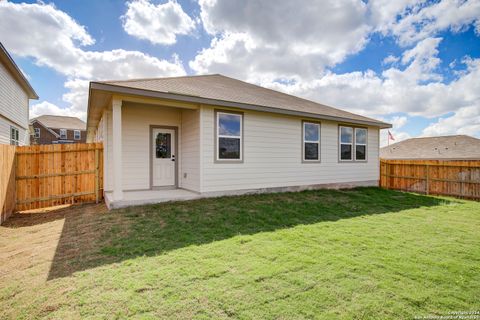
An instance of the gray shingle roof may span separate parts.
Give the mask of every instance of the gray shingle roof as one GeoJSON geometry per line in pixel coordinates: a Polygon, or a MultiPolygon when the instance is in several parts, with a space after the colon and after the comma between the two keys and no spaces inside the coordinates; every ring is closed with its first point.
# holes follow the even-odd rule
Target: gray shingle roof
{"type": "Polygon", "coordinates": [[[298,97],[262,87],[218,74],[213,75],[193,76],[162,78],[127,80],[121,81],[108,81],[96,82],[120,87],[131,88],[166,93],[231,102],[256,106],[268,107],[273,110],[277,109],[301,112],[341,119],[361,121],[384,127],[391,127],[389,124],[370,118],[348,112],[298,97]]]}
{"type": "Polygon", "coordinates": [[[384,159],[410,159],[455,160],[480,160],[480,139],[464,135],[455,135],[453,136],[444,136],[434,137],[414,138],[405,140],[380,149],[380,157],[384,159]]]}
{"type": "Polygon", "coordinates": [[[36,120],[42,123],[46,127],[53,129],[84,130],[86,130],[86,123],[78,118],[74,117],[64,116],[46,115],[42,115],[37,117],[30,120],[32,122],[36,120]]]}

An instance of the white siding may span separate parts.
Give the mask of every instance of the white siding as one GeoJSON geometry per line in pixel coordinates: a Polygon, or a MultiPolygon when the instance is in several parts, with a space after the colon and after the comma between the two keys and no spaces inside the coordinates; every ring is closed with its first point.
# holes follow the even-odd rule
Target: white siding
{"type": "Polygon", "coordinates": [[[104,140],[104,122],[105,120],[103,116],[102,116],[98,124],[98,126],[96,130],[95,131],[95,136],[93,140],[95,142],[103,142],[104,140]]]}
{"type": "Polygon", "coordinates": [[[97,128],[96,138],[96,142],[103,142],[104,150],[104,191],[111,191],[113,187],[113,180],[109,177],[112,177],[113,169],[112,156],[113,150],[111,142],[112,140],[112,115],[110,110],[105,110],[97,128]]]}
{"type": "Polygon", "coordinates": [[[0,116],[0,144],[10,144],[10,131],[11,125],[19,130],[19,145],[28,145],[29,143],[29,134],[28,130],[22,128],[8,120],[7,119],[0,116]]]}
{"type": "MultiPolygon", "coordinates": [[[[175,126],[179,128],[178,133],[178,145],[181,146],[181,110],[173,108],[124,103],[122,107],[122,129],[123,179],[123,186],[124,190],[150,189],[150,125],[165,126],[175,126]]],[[[182,158],[181,149],[179,154],[175,155],[179,158],[182,158]]],[[[181,161],[177,164],[181,166],[181,161]]],[[[178,172],[182,172],[180,167],[178,172]]]]}
{"type": "Polygon", "coordinates": [[[302,163],[301,155],[302,145],[302,119],[300,118],[250,111],[244,111],[244,163],[214,163],[214,108],[204,106],[201,111],[202,125],[202,192],[215,192],[220,191],[309,185],[366,181],[379,179],[379,162],[378,157],[379,135],[378,129],[373,127],[368,128],[368,162],[338,163],[338,123],[327,121],[321,121],[321,163],[302,163]]]}
{"type": "MultiPolygon", "coordinates": [[[[122,107],[122,118],[123,190],[145,190],[150,188],[150,125],[178,127],[178,187],[200,192],[217,192],[252,189],[370,181],[379,180],[379,161],[378,156],[379,128],[368,127],[368,162],[340,163],[338,159],[338,123],[330,121],[321,121],[321,163],[303,163],[301,158],[302,138],[302,118],[250,111],[244,111],[244,163],[214,163],[214,107],[203,106],[200,110],[192,110],[124,103],[122,107]]],[[[106,130],[98,129],[97,138],[104,141],[105,153],[105,191],[111,191],[112,161],[112,120],[110,110],[101,121],[99,127],[106,121],[106,130]]]]}
{"type": "Polygon", "coordinates": [[[28,109],[29,103],[28,96],[19,84],[15,80],[5,67],[4,65],[0,63],[0,143],[10,143],[10,125],[13,125],[19,129],[21,144],[29,144],[29,137],[27,132],[28,128],[28,109]],[[11,121],[11,123],[6,123],[7,119],[11,121]]]}
{"type": "MultiPolygon", "coordinates": [[[[178,181],[179,187],[195,191],[200,191],[200,178],[199,169],[200,151],[199,143],[200,139],[199,132],[199,110],[185,110],[174,108],[124,103],[122,107],[122,124],[123,184],[123,190],[145,190],[150,188],[150,126],[173,126],[178,127],[178,150],[176,156],[179,160],[178,167],[178,181]]],[[[104,158],[105,168],[104,187],[106,191],[112,191],[113,186],[111,177],[113,173],[112,142],[112,118],[111,111],[107,111],[106,116],[102,117],[97,128],[96,140],[104,142],[104,158]],[[106,130],[101,129],[106,121],[106,130]]]]}
{"type": "Polygon", "coordinates": [[[199,192],[200,190],[200,120],[199,116],[200,112],[199,110],[182,110],[182,122],[181,126],[182,130],[181,142],[181,156],[180,158],[182,171],[179,171],[181,187],[187,189],[199,192]]]}

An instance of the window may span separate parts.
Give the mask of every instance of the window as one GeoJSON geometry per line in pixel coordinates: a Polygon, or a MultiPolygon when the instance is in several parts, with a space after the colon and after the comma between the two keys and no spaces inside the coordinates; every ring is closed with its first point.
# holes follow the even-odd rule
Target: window
{"type": "Polygon", "coordinates": [[[156,158],[166,158],[170,159],[171,157],[171,134],[169,133],[158,133],[155,140],[156,152],[155,151],[156,158]]]}
{"type": "Polygon", "coordinates": [[[363,161],[367,160],[367,128],[357,128],[341,126],[339,127],[340,161],[363,161]]]}
{"type": "Polygon", "coordinates": [[[13,145],[19,145],[19,131],[18,129],[14,127],[10,127],[10,144],[13,145]]]}
{"type": "Polygon", "coordinates": [[[340,160],[343,161],[347,160],[347,161],[353,159],[352,155],[353,143],[353,128],[349,127],[340,127],[340,160]]]}
{"type": "Polygon", "coordinates": [[[359,160],[363,161],[366,160],[367,139],[367,129],[363,128],[355,128],[355,160],[359,160]]]}
{"type": "Polygon", "coordinates": [[[303,161],[320,161],[320,124],[316,123],[307,122],[303,122],[303,161]]]}
{"type": "Polygon", "coordinates": [[[40,138],[40,128],[34,128],[34,137],[36,138],[40,138]]]}
{"type": "Polygon", "coordinates": [[[80,130],[74,130],[74,140],[80,140],[81,138],[81,134],[80,130]]]}
{"type": "Polygon", "coordinates": [[[60,129],[60,139],[67,139],[67,130],[65,129],[60,129]]]}
{"type": "Polygon", "coordinates": [[[242,160],[242,127],[243,115],[238,113],[218,112],[216,114],[216,140],[217,146],[216,155],[216,159],[229,161],[234,160],[242,160]]]}

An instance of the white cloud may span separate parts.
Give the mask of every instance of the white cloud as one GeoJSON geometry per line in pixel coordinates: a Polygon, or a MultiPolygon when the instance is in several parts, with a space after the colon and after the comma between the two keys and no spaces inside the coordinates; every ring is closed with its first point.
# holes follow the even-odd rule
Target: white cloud
{"type": "Polygon", "coordinates": [[[396,116],[391,119],[392,128],[397,130],[403,127],[407,122],[407,117],[405,116],[396,116]]]}
{"type": "Polygon", "coordinates": [[[410,45],[416,42],[437,35],[440,31],[448,30],[455,32],[463,31],[468,25],[475,24],[476,32],[480,34],[480,1],[476,0],[445,0],[434,2],[407,0],[392,1],[386,0],[374,0],[369,2],[368,6],[371,13],[373,26],[379,31],[386,35],[392,35],[396,37],[401,45],[410,45]],[[399,20],[396,16],[400,16],[399,20]]]}
{"type": "Polygon", "coordinates": [[[30,118],[37,117],[41,115],[55,115],[70,116],[74,116],[86,121],[86,113],[71,107],[65,108],[61,108],[56,105],[51,103],[47,101],[43,101],[35,104],[30,107],[30,118]]]}
{"type": "MultiPolygon", "coordinates": [[[[182,75],[186,73],[178,56],[174,55],[170,61],[153,57],[138,51],[129,51],[121,49],[106,51],[89,51],[82,48],[94,43],[93,38],[87,32],[85,27],[80,25],[65,13],[57,9],[51,4],[18,4],[0,1],[0,33],[4,44],[9,51],[19,56],[26,57],[32,57],[38,65],[47,66],[66,76],[67,80],[65,85],[68,90],[62,99],[70,105],[65,109],[72,114],[85,114],[87,106],[88,86],[88,80],[99,80],[182,75]],[[12,33],[12,24],[16,29],[12,33]]],[[[63,113],[61,109],[50,103],[45,102],[31,112],[35,114],[36,110],[44,110],[48,106],[50,112],[63,113]]]]}
{"type": "Polygon", "coordinates": [[[195,23],[193,19],[183,11],[182,7],[174,0],[170,0],[163,4],[156,5],[147,0],[134,0],[127,3],[127,10],[125,14],[122,18],[124,30],[129,34],[140,39],[147,40],[154,44],[158,44],[171,45],[176,43],[176,35],[187,35],[195,30],[195,23]]]}
{"type": "Polygon", "coordinates": [[[17,4],[5,1],[0,1],[0,33],[2,36],[2,41],[9,50],[19,56],[26,56],[35,57],[37,64],[49,66],[60,72],[65,72],[71,74],[75,72],[75,62],[81,51],[77,46],[93,45],[94,41],[83,26],[80,25],[64,12],[57,10],[53,4],[45,5],[40,3],[34,4],[29,4],[23,3],[17,4]]]}
{"type": "Polygon", "coordinates": [[[393,113],[403,112],[412,115],[417,115],[430,118],[457,111],[464,107],[477,106],[480,110],[480,81],[480,59],[466,59],[461,62],[467,66],[465,72],[452,82],[446,83],[439,81],[440,76],[435,72],[439,61],[437,57],[438,51],[436,47],[439,43],[439,39],[425,39],[415,47],[405,52],[401,59],[406,63],[404,70],[392,67],[379,74],[369,70],[362,72],[353,72],[342,74],[328,72],[323,76],[311,81],[299,81],[294,84],[272,83],[270,87],[308,98],[317,101],[369,116],[387,115],[393,113]]]}
{"type": "MultiPolygon", "coordinates": [[[[472,24],[480,34],[479,0],[433,2],[409,0],[372,0],[367,3],[357,0],[313,2],[300,6],[293,1],[253,0],[240,1],[228,0],[200,0],[201,20],[204,28],[213,38],[209,46],[200,51],[189,65],[197,73],[222,73],[325,103],[369,116],[386,115],[401,112],[428,117],[443,116],[440,120],[425,129],[424,134],[448,132],[479,135],[478,121],[480,106],[480,60],[468,58],[455,62],[466,66],[450,83],[445,82],[439,70],[440,62],[438,48],[442,39],[434,36],[443,30],[461,31],[472,24]],[[385,58],[383,72],[368,70],[337,74],[328,70],[362,49],[375,31],[394,38],[406,49],[402,54],[385,58]]],[[[177,55],[166,61],[140,52],[123,50],[91,51],[84,48],[95,43],[86,28],[52,5],[38,4],[16,4],[0,1],[0,33],[7,48],[17,55],[33,57],[37,64],[50,67],[67,76],[65,86],[68,91],[62,98],[70,106],[69,113],[86,112],[87,80],[99,79],[181,75],[186,73],[177,55]],[[19,31],[12,34],[11,25],[16,26],[19,31]]],[[[196,22],[191,21],[185,24],[179,20],[166,30],[166,24],[155,24],[159,17],[181,16],[182,8],[173,0],[161,5],[155,5],[145,0],[130,1],[123,19],[124,28],[134,36],[156,43],[175,43],[177,35],[193,33],[196,22]]],[[[395,126],[392,130],[397,140],[409,137],[402,129],[409,117],[392,118],[395,126]]],[[[36,110],[47,108],[46,102],[37,104],[36,110]]],[[[48,110],[61,112],[48,104],[48,110]]]]}
{"type": "Polygon", "coordinates": [[[309,2],[300,6],[294,1],[253,0],[241,1],[230,0],[226,1],[202,0],[200,3],[203,26],[214,38],[209,48],[202,50],[190,64],[191,68],[199,73],[207,72],[220,72],[244,79],[255,79],[272,80],[279,78],[303,77],[312,79],[322,73],[326,66],[333,66],[342,61],[349,55],[361,50],[367,42],[367,36],[371,28],[367,24],[365,19],[367,8],[363,2],[355,0],[335,1],[309,2]]]}
{"type": "MultiPolygon", "coordinates": [[[[440,63],[438,46],[443,39],[433,36],[445,29],[457,31],[478,20],[477,7],[479,1],[442,1],[438,3],[410,0],[401,1],[372,0],[365,5],[359,1],[345,1],[327,2],[321,6],[313,2],[310,6],[296,6],[291,2],[280,2],[251,0],[239,2],[231,1],[202,0],[200,13],[205,30],[214,36],[210,46],[201,50],[190,63],[190,67],[198,73],[221,73],[362,114],[375,117],[401,112],[428,117],[440,116],[470,105],[479,106],[480,82],[474,79],[480,77],[480,60],[464,60],[467,69],[458,74],[454,81],[445,84],[439,69],[440,63]],[[411,45],[401,56],[387,56],[383,63],[388,67],[380,73],[369,70],[339,74],[328,71],[328,67],[336,65],[349,55],[362,49],[372,32],[378,32],[395,37],[401,45],[411,45]]],[[[397,139],[405,139],[410,135],[393,127],[397,139]]],[[[407,121],[403,118],[395,121],[407,121]]]]}
{"type": "MultiPolygon", "coordinates": [[[[365,4],[360,1],[330,1],[302,6],[298,6],[293,2],[263,1],[256,0],[240,1],[200,0],[202,22],[204,27],[214,38],[209,47],[202,50],[190,63],[190,67],[198,73],[222,73],[365,115],[376,116],[400,112],[428,117],[440,116],[471,105],[479,106],[480,86],[480,59],[463,60],[468,69],[456,74],[455,81],[445,83],[439,69],[440,63],[438,47],[442,39],[434,36],[444,30],[459,32],[474,23],[480,31],[480,2],[476,0],[457,1],[449,0],[434,2],[411,0],[372,0],[365,4]],[[328,67],[336,65],[349,55],[361,50],[373,32],[379,32],[387,36],[394,36],[401,45],[410,47],[400,56],[389,56],[383,61],[387,68],[380,73],[369,70],[338,74],[328,71],[328,67]]],[[[408,137],[403,133],[397,133],[401,137],[408,137]]]]}
{"type": "Polygon", "coordinates": [[[383,59],[382,64],[386,65],[387,64],[392,64],[397,62],[401,59],[400,58],[392,55],[391,55],[387,56],[387,57],[383,59]]]}
{"type": "Polygon", "coordinates": [[[480,139],[480,101],[475,105],[460,108],[455,114],[449,117],[442,117],[435,123],[433,123],[423,130],[422,135],[425,136],[446,135],[459,134],[464,134],[479,137],[480,139]]]}

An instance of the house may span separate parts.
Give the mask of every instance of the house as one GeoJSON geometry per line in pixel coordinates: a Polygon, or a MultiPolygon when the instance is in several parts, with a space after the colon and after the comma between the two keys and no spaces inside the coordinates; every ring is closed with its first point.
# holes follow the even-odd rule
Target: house
{"type": "Polygon", "coordinates": [[[86,123],[78,118],[66,116],[43,115],[38,117],[31,119],[30,123],[33,128],[33,133],[31,137],[31,144],[48,144],[71,143],[86,143],[86,123]]]}
{"type": "Polygon", "coordinates": [[[25,145],[29,145],[29,99],[38,99],[38,96],[28,81],[7,51],[4,46],[0,43],[0,144],[25,145]]]}
{"type": "Polygon", "coordinates": [[[290,191],[326,187],[378,186],[379,177],[379,129],[392,127],[386,123],[220,75],[206,75],[151,79],[143,79],[120,81],[90,82],[89,94],[87,130],[87,142],[104,141],[104,186],[106,203],[110,208],[171,200],[256,192],[290,191]]]}
{"type": "Polygon", "coordinates": [[[480,160],[480,139],[465,135],[454,135],[450,136],[426,137],[409,139],[381,148],[380,155],[381,159],[402,160],[480,160]]]}

